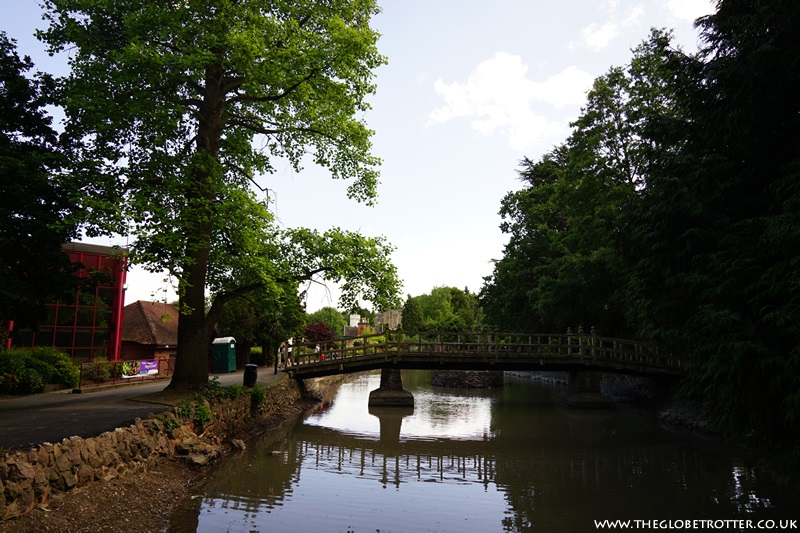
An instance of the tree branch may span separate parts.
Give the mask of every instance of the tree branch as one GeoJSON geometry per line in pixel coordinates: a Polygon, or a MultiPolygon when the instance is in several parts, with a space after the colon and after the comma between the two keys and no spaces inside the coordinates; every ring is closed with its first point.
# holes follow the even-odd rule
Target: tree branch
{"type": "MultiPolygon", "coordinates": [[[[231,301],[244,296],[265,286],[263,282],[250,284],[216,295],[208,312],[206,320],[216,323],[219,316],[225,304],[231,301]]],[[[309,281],[316,275],[322,272],[329,270],[329,267],[318,267],[320,268],[310,270],[300,275],[274,279],[275,282],[279,283],[309,281]]]]}
{"type": "Polygon", "coordinates": [[[231,97],[226,103],[239,102],[271,102],[280,100],[290,95],[294,92],[304,83],[305,83],[315,76],[317,72],[316,70],[312,70],[308,75],[302,78],[298,82],[283,90],[280,94],[259,97],[255,96],[250,96],[246,94],[242,94],[231,97]]]}
{"type": "Polygon", "coordinates": [[[267,129],[262,127],[257,124],[249,122],[243,119],[238,119],[234,120],[226,120],[225,125],[241,126],[254,132],[266,135],[271,135],[281,133],[286,130],[280,129],[273,130],[267,129]]]}
{"type": "Polygon", "coordinates": [[[234,90],[243,85],[246,80],[246,78],[242,76],[232,76],[230,77],[224,76],[222,80],[221,87],[223,94],[226,94],[234,90]]]}

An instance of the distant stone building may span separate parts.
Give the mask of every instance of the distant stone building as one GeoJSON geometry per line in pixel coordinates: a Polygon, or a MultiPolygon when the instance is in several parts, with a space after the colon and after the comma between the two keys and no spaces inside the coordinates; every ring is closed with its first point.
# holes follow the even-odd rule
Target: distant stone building
{"type": "Polygon", "coordinates": [[[178,336],[178,311],[173,305],[162,302],[149,302],[140,300],[124,307],[122,339],[122,359],[153,359],[159,357],[174,357],[176,353],[178,336]]]}
{"type": "Polygon", "coordinates": [[[375,320],[376,326],[380,327],[382,331],[389,329],[397,329],[402,326],[402,310],[389,310],[384,312],[376,314],[375,320]]]}
{"type": "Polygon", "coordinates": [[[343,336],[346,337],[354,337],[380,332],[380,328],[376,328],[371,325],[368,319],[358,314],[351,314],[349,318],[349,325],[344,327],[343,336]]]}

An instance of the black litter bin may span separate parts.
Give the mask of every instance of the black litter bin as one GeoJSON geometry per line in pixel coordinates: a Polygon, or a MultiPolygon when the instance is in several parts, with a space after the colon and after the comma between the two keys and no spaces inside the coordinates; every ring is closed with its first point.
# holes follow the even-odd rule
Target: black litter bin
{"type": "Polygon", "coordinates": [[[247,364],[244,366],[243,383],[244,387],[251,387],[255,386],[257,379],[257,365],[253,364],[247,364]]]}

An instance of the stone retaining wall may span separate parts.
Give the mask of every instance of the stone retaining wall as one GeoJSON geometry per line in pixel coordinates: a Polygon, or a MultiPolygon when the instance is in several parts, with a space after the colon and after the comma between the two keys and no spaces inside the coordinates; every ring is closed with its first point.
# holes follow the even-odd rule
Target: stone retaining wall
{"type": "Polygon", "coordinates": [[[0,452],[0,518],[4,520],[20,516],[38,505],[44,504],[55,494],[65,492],[95,482],[130,475],[151,469],[165,458],[176,456],[195,464],[204,464],[215,457],[225,448],[223,444],[235,438],[246,438],[258,432],[273,414],[281,410],[299,403],[304,396],[304,391],[295,380],[285,379],[265,390],[266,400],[255,408],[252,404],[250,393],[233,400],[202,402],[166,409],[164,413],[144,420],[138,419],[131,426],[104,433],[92,438],[71,437],[58,443],[44,443],[27,450],[0,452]],[[209,414],[210,421],[197,422],[209,414]]]}
{"type": "Polygon", "coordinates": [[[502,387],[504,383],[503,371],[475,371],[453,370],[434,370],[431,379],[432,386],[463,388],[475,388],[502,387]]]}

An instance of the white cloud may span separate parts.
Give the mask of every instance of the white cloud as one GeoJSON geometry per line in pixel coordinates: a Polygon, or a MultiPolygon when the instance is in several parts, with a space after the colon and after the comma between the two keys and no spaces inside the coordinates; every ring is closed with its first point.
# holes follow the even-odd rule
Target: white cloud
{"type": "Polygon", "coordinates": [[[644,17],[645,13],[645,9],[643,5],[638,5],[633,7],[628,15],[624,19],[622,23],[623,27],[636,27],[640,26],[640,20],[644,17]]]}
{"type": "Polygon", "coordinates": [[[513,148],[521,150],[533,145],[562,138],[569,129],[565,120],[554,120],[547,117],[548,107],[558,111],[571,106],[579,107],[585,100],[585,94],[593,81],[591,75],[573,66],[566,68],[559,73],[539,82],[528,79],[528,68],[519,56],[498,52],[494,57],[479,64],[464,83],[454,82],[449,84],[438,78],[434,85],[434,91],[443,99],[443,104],[432,111],[428,117],[428,124],[442,123],[459,118],[471,118],[470,126],[484,135],[491,135],[500,130],[513,148]]]}
{"type": "Polygon", "coordinates": [[[611,41],[619,35],[618,24],[611,22],[607,22],[601,26],[595,23],[581,30],[582,42],[590,48],[596,51],[600,50],[608,46],[611,41]]]}
{"type": "Polygon", "coordinates": [[[617,13],[620,7],[618,1],[601,4],[600,9],[606,13],[607,20],[602,23],[595,22],[580,30],[581,38],[579,42],[571,42],[568,47],[573,50],[583,46],[596,51],[602,50],[610,45],[612,41],[621,35],[621,30],[625,28],[634,28],[640,26],[640,22],[645,14],[645,7],[639,3],[627,9],[627,13],[617,13]]]}
{"type": "Polygon", "coordinates": [[[666,0],[666,7],[670,14],[679,19],[691,22],[700,17],[714,13],[716,11],[715,0],[666,0]]]}

